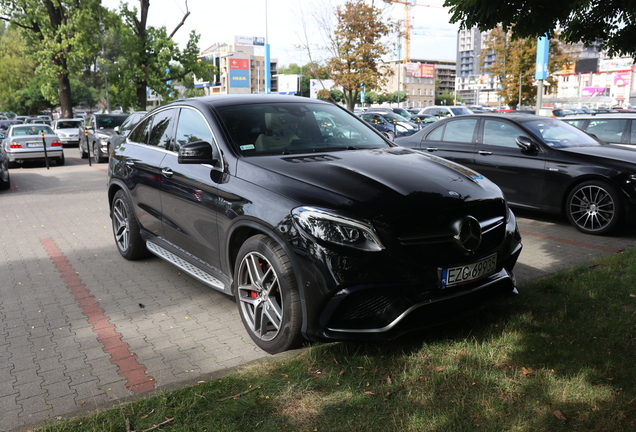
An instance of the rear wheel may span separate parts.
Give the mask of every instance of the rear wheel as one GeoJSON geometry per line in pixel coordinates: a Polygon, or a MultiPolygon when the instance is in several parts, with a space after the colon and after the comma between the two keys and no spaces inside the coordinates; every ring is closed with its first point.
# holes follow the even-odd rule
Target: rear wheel
{"type": "Polygon", "coordinates": [[[128,196],[124,191],[120,190],[114,196],[111,208],[111,215],[113,232],[116,244],[121,255],[128,260],[136,260],[148,256],[149,252],[141,236],[139,224],[134,214],[132,202],[128,196]]]}
{"type": "Polygon", "coordinates": [[[63,153],[62,156],[56,159],[56,164],[57,166],[61,166],[65,165],[65,157],[63,153]]]}
{"type": "Polygon", "coordinates": [[[395,137],[395,136],[394,132],[388,131],[384,133],[390,141],[394,141],[395,137]]]}
{"type": "Polygon", "coordinates": [[[290,262],[282,247],[268,237],[260,234],[247,240],[242,246],[238,254],[235,269],[236,299],[243,324],[255,344],[265,351],[272,354],[288,350],[297,347],[303,340],[301,333],[302,316],[296,279],[290,262]]]}
{"type": "Polygon", "coordinates": [[[613,231],[620,224],[623,214],[623,209],[619,195],[614,187],[607,183],[599,180],[593,180],[579,184],[572,190],[568,196],[566,204],[566,213],[569,220],[579,231],[589,234],[603,235],[613,231]]]}

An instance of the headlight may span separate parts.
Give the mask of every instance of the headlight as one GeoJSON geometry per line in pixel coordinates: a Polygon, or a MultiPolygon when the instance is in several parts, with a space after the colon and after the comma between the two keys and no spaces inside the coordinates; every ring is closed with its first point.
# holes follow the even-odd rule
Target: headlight
{"type": "Polygon", "coordinates": [[[366,251],[382,251],[384,247],[379,239],[370,223],[366,221],[356,220],[336,213],[328,210],[311,207],[300,207],[292,210],[292,216],[301,229],[312,236],[325,241],[340,245],[354,248],[366,251]]]}
{"type": "Polygon", "coordinates": [[[99,134],[98,132],[97,137],[100,141],[107,142],[109,138],[109,135],[99,134]]]}

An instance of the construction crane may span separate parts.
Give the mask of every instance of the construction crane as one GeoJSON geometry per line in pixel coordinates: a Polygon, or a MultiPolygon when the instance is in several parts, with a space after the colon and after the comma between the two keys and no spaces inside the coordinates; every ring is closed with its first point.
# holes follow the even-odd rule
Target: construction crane
{"type": "Polygon", "coordinates": [[[430,7],[443,9],[443,6],[427,4],[421,4],[416,0],[383,0],[384,2],[389,3],[394,3],[403,4],[405,13],[404,24],[404,51],[402,62],[404,63],[408,63],[410,56],[410,42],[412,25],[411,24],[411,7],[414,6],[430,7]]]}

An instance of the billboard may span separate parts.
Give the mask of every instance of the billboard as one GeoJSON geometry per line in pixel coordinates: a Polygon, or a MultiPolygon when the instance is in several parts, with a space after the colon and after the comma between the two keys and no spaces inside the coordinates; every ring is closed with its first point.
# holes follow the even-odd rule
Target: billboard
{"type": "Polygon", "coordinates": [[[610,96],[610,88],[608,87],[604,88],[600,87],[583,87],[581,93],[581,97],[585,97],[606,96],[610,96]]]}
{"type": "Polygon", "coordinates": [[[405,67],[406,67],[406,77],[431,78],[435,78],[435,64],[413,63],[407,63],[405,67]]]}
{"type": "Polygon", "coordinates": [[[262,37],[239,36],[235,36],[235,40],[234,41],[235,45],[259,46],[264,46],[265,44],[265,39],[262,37]]]}
{"type": "Polygon", "coordinates": [[[582,73],[597,72],[598,68],[599,58],[593,58],[591,59],[584,59],[576,61],[575,68],[575,73],[582,73]]]}
{"type": "Polygon", "coordinates": [[[631,73],[618,73],[614,75],[614,85],[617,86],[627,86],[630,84],[631,80],[631,73]]]}
{"type": "Polygon", "coordinates": [[[249,70],[250,68],[250,60],[248,59],[244,59],[232,58],[230,59],[229,60],[229,68],[233,70],[236,69],[245,70],[249,70]]]}

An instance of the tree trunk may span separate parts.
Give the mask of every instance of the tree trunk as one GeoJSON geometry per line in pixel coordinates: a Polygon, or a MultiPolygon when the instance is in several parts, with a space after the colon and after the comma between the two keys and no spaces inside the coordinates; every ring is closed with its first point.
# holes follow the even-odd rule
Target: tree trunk
{"type": "Polygon", "coordinates": [[[140,82],[137,83],[137,98],[139,107],[137,107],[141,110],[146,110],[147,106],[147,87],[145,79],[144,81],[140,82]]]}
{"type": "Polygon", "coordinates": [[[61,112],[61,118],[73,118],[73,111],[71,95],[71,90],[69,76],[68,72],[60,72],[58,75],[59,96],[61,112]]]}

